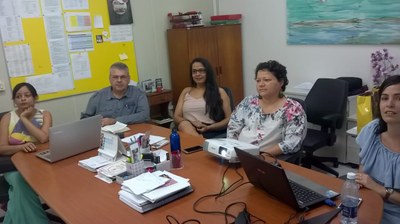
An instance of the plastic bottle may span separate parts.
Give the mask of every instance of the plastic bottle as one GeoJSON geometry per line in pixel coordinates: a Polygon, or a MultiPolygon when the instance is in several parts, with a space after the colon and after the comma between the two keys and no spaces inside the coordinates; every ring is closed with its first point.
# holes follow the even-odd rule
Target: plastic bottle
{"type": "Polygon", "coordinates": [[[173,129],[170,136],[170,141],[171,155],[171,159],[172,169],[178,169],[183,167],[183,165],[181,155],[181,150],[180,137],[176,129],[173,129]]]}
{"type": "Polygon", "coordinates": [[[357,213],[358,205],[359,189],[359,185],[355,182],[355,178],[356,174],[352,172],[348,172],[347,175],[347,179],[344,183],[342,187],[341,195],[342,207],[343,208],[341,212],[340,221],[343,224],[357,224],[357,213]]]}

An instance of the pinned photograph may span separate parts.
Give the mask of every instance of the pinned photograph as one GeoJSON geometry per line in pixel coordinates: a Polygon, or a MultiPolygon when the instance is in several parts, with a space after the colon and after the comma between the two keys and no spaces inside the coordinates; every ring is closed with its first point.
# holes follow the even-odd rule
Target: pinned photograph
{"type": "Polygon", "coordinates": [[[130,2],[130,0],[107,0],[108,2],[108,9],[110,21],[110,25],[131,24],[133,23],[131,7],[130,2]]]}

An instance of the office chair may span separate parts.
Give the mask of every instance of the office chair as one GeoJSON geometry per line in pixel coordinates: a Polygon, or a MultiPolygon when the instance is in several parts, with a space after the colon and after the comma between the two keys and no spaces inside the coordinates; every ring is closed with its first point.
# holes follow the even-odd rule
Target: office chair
{"type": "Polygon", "coordinates": [[[346,113],[346,109],[348,93],[348,84],[346,81],[338,79],[320,78],[315,83],[306,97],[305,102],[307,121],[312,124],[320,126],[319,130],[308,128],[307,133],[302,145],[303,157],[301,161],[303,167],[310,168],[313,166],[317,167],[338,177],[339,173],[322,163],[324,162],[332,162],[334,167],[338,167],[338,159],[335,157],[320,157],[313,154],[316,151],[326,146],[330,146],[334,145],[336,138],[335,130],[342,127],[346,113]]]}

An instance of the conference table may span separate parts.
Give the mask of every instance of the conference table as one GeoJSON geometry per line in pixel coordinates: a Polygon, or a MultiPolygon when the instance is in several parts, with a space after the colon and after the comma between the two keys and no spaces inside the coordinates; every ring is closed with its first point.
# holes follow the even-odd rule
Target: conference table
{"type": "MultiPolygon", "coordinates": [[[[177,170],[170,171],[176,174],[189,179],[195,191],[179,199],[149,212],[142,214],[131,208],[119,200],[118,192],[122,186],[117,183],[106,183],[95,177],[95,174],[79,166],[78,161],[96,155],[98,150],[94,149],[52,164],[38,158],[32,153],[19,152],[12,157],[12,161],[28,183],[47,204],[67,223],[168,223],[166,216],[172,216],[181,223],[190,219],[196,219],[203,223],[225,223],[225,217],[221,214],[204,214],[193,211],[193,203],[203,196],[220,192],[223,182],[226,188],[239,179],[239,174],[244,177],[243,183],[248,181],[242,168],[235,169],[226,162],[203,151],[190,154],[182,154],[184,168],[177,170]]],[[[298,218],[303,215],[305,219],[330,211],[334,208],[325,205],[321,205],[303,213],[298,213],[290,207],[280,202],[260,189],[248,183],[242,185],[232,192],[219,198],[209,197],[200,201],[197,206],[198,210],[224,212],[228,205],[237,202],[244,202],[249,213],[263,220],[267,223],[283,223],[294,217],[290,223],[298,223],[298,218]]],[[[382,215],[383,202],[380,196],[374,192],[366,189],[360,189],[360,195],[363,199],[358,215],[360,223],[379,223],[382,215]]],[[[343,180],[285,162],[280,161],[283,168],[307,177],[316,182],[339,192],[342,184],[343,180]]],[[[171,130],[150,124],[137,124],[128,126],[132,129],[124,134],[127,136],[148,131],[153,135],[168,137],[171,130]]],[[[203,138],[180,133],[182,148],[203,144],[203,138]]],[[[228,209],[229,213],[235,216],[244,208],[243,204],[235,204],[228,209]]],[[[49,144],[39,145],[39,150],[45,149],[49,144]]],[[[338,223],[338,216],[331,223],[338,223]]],[[[233,223],[233,219],[228,217],[228,222],[233,223]]],[[[169,144],[163,147],[169,151],[169,144]]],[[[337,204],[340,199],[336,199],[337,204]]]]}

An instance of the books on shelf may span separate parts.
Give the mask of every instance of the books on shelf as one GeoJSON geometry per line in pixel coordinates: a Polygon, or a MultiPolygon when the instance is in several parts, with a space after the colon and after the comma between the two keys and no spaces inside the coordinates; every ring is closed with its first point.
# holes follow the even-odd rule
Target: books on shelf
{"type": "Polygon", "coordinates": [[[153,173],[145,173],[123,182],[119,195],[120,200],[129,205],[129,206],[142,213],[156,208],[183,196],[193,191],[188,179],[178,176],[167,171],[157,171],[153,173]]]}
{"type": "Polygon", "coordinates": [[[125,131],[131,130],[126,126],[128,125],[117,121],[115,124],[111,125],[107,125],[102,127],[101,129],[102,131],[106,131],[114,134],[126,132],[125,131]]]}

